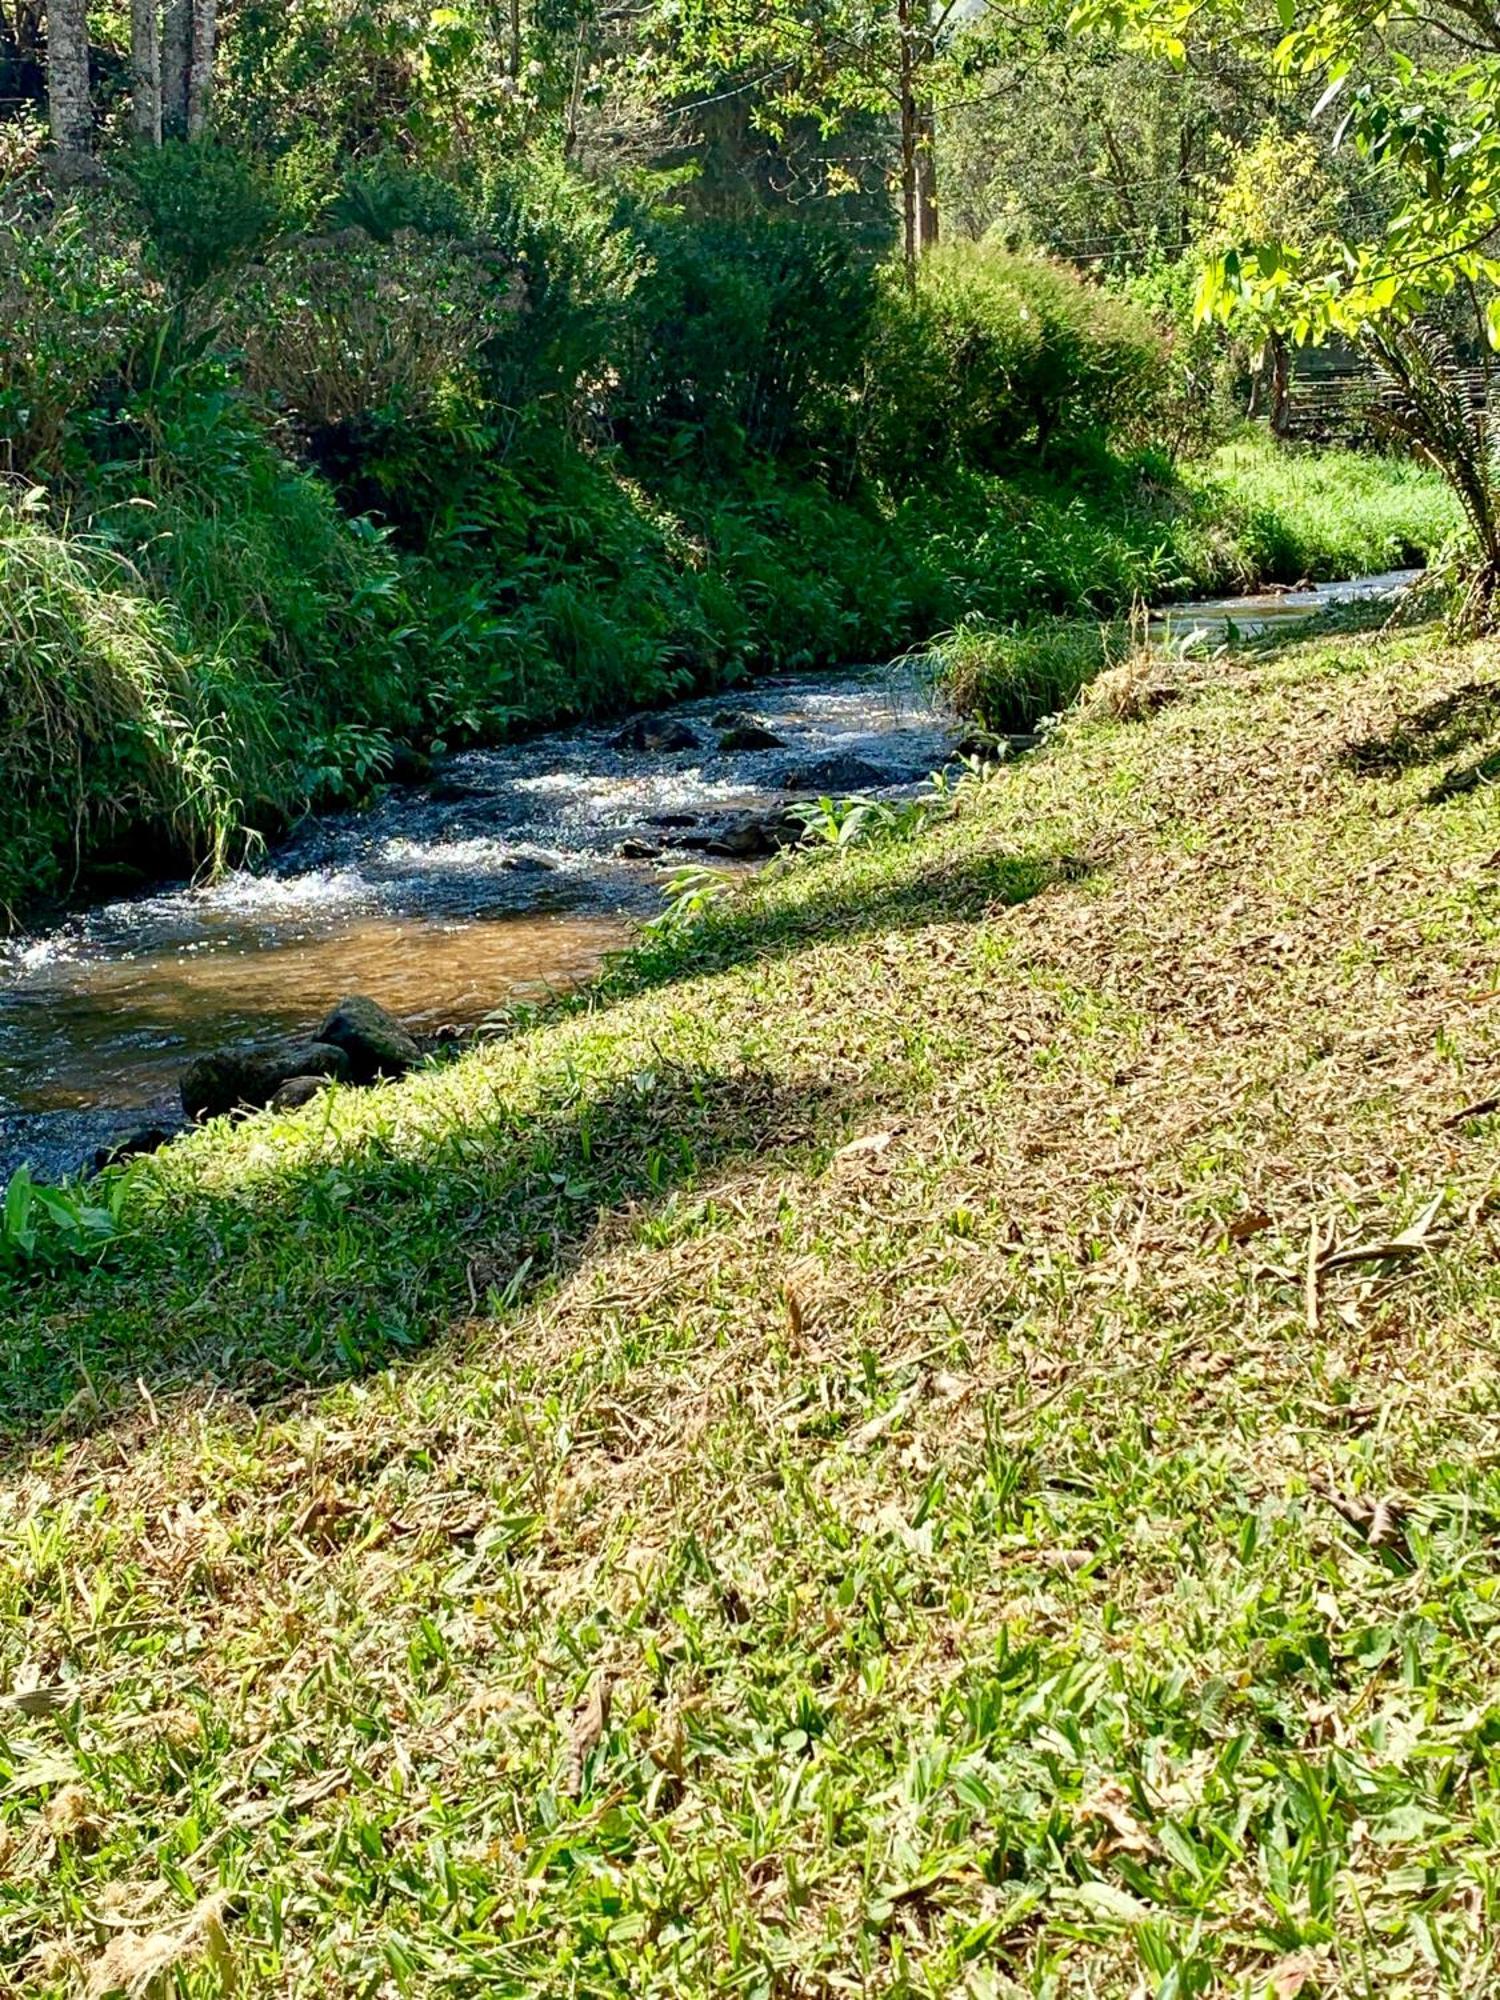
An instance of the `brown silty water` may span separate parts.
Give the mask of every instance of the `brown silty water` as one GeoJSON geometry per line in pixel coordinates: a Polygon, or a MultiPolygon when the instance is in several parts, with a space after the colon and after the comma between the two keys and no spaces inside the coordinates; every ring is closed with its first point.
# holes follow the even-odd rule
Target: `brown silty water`
{"type": "MultiPolygon", "coordinates": [[[[345,992],[368,993],[424,1034],[473,1026],[508,1003],[566,989],[588,978],[642,917],[660,910],[664,880],[737,818],[796,792],[899,792],[951,758],[958,725],[935,706],[919,669],[789,677],[679,706],[667,718],[689,733],[679,750],[617,748],[617,726],[549,734],[509,748],[449,758],[431,786],[394,789],[367,811],[309,821],[260,870],[78,911],[54,927],[0,944],[0,1181],[24,1159],[49,1177],[73,1171],[97,1148],[144,1124],[176,1124],[178,1076],[195,1054],[311,1030],[345,992]],[[722,752],[718,746],[728,710],[742,711],[780,739],[780,748],[722,752]]],[[[1411,580],[1406,572],[1316,589],[1173,608],[1154,629],[1176,643],[1290,624],[1333,603],[1390,595],[1411,580]]]]}

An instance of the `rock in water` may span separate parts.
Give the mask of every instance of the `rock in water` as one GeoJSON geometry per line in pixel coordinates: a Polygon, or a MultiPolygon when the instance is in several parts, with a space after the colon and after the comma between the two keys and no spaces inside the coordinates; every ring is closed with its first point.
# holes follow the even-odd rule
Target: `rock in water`
{"type": "Polygon", "coordinates": [[[898,776],[850,753],[835,753],[788,772],[783,783],[790,792],[824,795],[869,791],[900,781],[898,776]]]}
{"type": "Polygon", "coordinates": [[[196,1059],[183,1073],[180,1089],[184,1111],[194,1121],[266,1107],[289,1079],[315,1075],[335,1082],[352,1080],[351,1060],[344,1050],[323,1040],[225,1050],[196,1059]]]}
{"type": "Polygon", "coordinates": [[[709,832],[686,837],[681,844],[714,856],[747,861],[769,858],[785,847],[795,844],[803,835],[803,823],[781,807],[751,811],[727,820],[709,832]]]}
{"type": "Polygon", "coordinates": [[[743,718],[723,731],[716,746],[720,754],[766,751],[787,748],[785,740],[752,718],[743,718]]]}
{"type": "Polygon", "coordinates": [[[154,1153],[172,1142],[175,1133],[158,1126],[148,1126],[129,1133],[94,1151],[87,1170],[98,1175],[111,1167],[122,1165],[134,1159],[154,1153]]]}
{"type": "Polygon", "coordinates": [[[304,1107],[328,1088],[331,1079],[325,1076],[311,1075],[301,1075],[290,1078],[279,1087],[271,1099],[269,1108],[278,1111],[291,1111],[304,1107]]]}
{"type": "Polygon", "coordinates": [[[402,1023],[386,1009],[367,997],[354,995],[345,997],[320,1027],[318,1038],[343,1052],[348,1062],[351,1081],[360,1085],[403,1075],[421,1062],[421,1049],[402,1023]]]}
{"type": "Polygon", "coordinates": [[[648,716],[637,717],[612,739],[610,747],[618,750],[645,753],[675,753],[701,748],[700,739],[692,729],[678,719],[671,717],[648,716]]]}

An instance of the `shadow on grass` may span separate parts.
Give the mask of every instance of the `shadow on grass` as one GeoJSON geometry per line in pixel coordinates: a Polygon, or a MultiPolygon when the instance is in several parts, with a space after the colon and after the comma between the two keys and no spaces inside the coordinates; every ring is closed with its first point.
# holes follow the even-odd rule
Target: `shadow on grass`
{"type": "MultiPolygon", "coordinates": [[[[684,1061],[642,1039],[612,1044],[605,1035],[542,1070],[539,1101],[523,1110],[506,1101],[478,1057],[452,1075],[452,1111],[421,1129],[341,1139],[337,1151],[261,1167],[238,1187],[205,1186],[167,1162],[160,1198],[102,1267],[0,1288],[0,1451],[56,1433],[88,1431],[122,1410],[209,1384],[251,1401],[366,1371],[420,1349],[464,1316],[503,1314],[580,1264],[609,1216],[632,1209],[645,1218],[674,1191],[736,1164],[774,1158],[783,1172],[814,1147],[854,1108],[818,1077],[792,1082],[759,1069],[684,1061]]],[[[983,855],[928,872],[916,844],[910,869],[890,880],[832,865],[795,900],[769,897],[620,969],[593,1009],[597,1023],[626,995],[759,957],[781,956],[824,935],[848,938],[960,918],[975,921],[1087,866],[1073,857],[983,855]]]]}
{"type": "Polygon", "coordinates": [[[1500,750],[1492,746],[1500,723],[1500,682],[1474,681],[1398,717],[1386,733],[1349,743],[1340,760],[1345,767],[1362,776],[1392,776],[1455,758],[1482,746],[1481,753],[1452,766],[1426,794],[1426,804],[1438,804],[1472,790],[1500,774],[1500,750]]]}

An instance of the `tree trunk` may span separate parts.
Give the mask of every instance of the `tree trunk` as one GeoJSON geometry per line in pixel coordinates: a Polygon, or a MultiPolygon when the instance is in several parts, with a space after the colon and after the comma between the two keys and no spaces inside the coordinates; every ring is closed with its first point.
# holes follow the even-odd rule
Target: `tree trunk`
{"type": "Polygon", "coordinates": [[[1279,334],[1272,334],[1270,341],[1271,370],[1270,375],[1271,402],[1269,416],[1271,433],[1278,439],[1286,439],[1290,429],[1290,353],[1285,339],[1279,334]]]}
{"type": "Polygon", "coordinates": [[[916,183],[917,235],[919,251],[925,254],[936,246],[939,235],[937,188],[935,115],[931,102],[925,102],[916,113],[917,154],[916,159],[916,183]]]}
{"type": "Polygon", "coordinates": [[[193,0],[166,0],[160,46],[161,99],[161,124],[164,137],[182,139],[188,134],[188,82],[193,41],[193,0]]]}
{"type": "Polygon", "coordinates": [[[903,253],[908,285],[914,285],[918,248],[918,117],[915,96],[911,8],[913,0],[898,0],[898,93],[900,140],[903,253]]]}
{"type": "Polygon", "coordinates": [[[49,0],[47,28],[47,66],[49,113],[52,138],[59,160],[73,165],[87,158],[91,150],[92,114],[89,90],[89,48],[86,0],[49,0]]]}
{"type": "Polygon", "coordinates": [[[207,128],[211,113],[213,77],[217,30],[217,0],[192,0],[186,126],[189,139],[201,137],[207,128]]]}
{"type": "Polygon", "coordinates": [[[159,0],[131,0],[132,122],[136,136],[148,145],[160,145],[162,134],[161,71],[159,32],[159,0]]]}

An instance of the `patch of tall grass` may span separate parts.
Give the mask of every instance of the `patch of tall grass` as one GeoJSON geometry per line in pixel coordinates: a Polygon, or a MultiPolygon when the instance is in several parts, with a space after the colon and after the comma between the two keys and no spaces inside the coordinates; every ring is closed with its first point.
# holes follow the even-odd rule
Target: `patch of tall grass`
{"type": "Polygon", "coordinates": [[[1432,470],[1411,459],[1340,450],[1277,447],[1264,435],[1250,434],[1183,468],[1183,485],[1199,518],[1202,553],[1196,567],[1206,587],[1326,580],[1421,565],[1461,535],[1463,522],[1455,495],[1432,470]]]}
{"type": "Polygon", "coordinates": [[[189,856],[221,861],[242,816],[225,741],[202,699],[197,667],[164,607],[149,596],[140,577],[118,554],[87,538],[53,532],[36,503],[0,501],[0,818],[0,904],[11,910],[33,893],[65,887],[70,862],[143,836],[164,860],[189,856]]]}
{"type": "Polygon", "coordinates": [[[1032,730],[1039,720],[1067,708],[1108,663],[1114,646],[1122,636],[1122,628],[1087,619],[1054,616],[1005,627],[982,621],[966,622],[939,639],[931,657],[946,698],[961,712],[989,730],[1002,733],[1032,730]]]}

